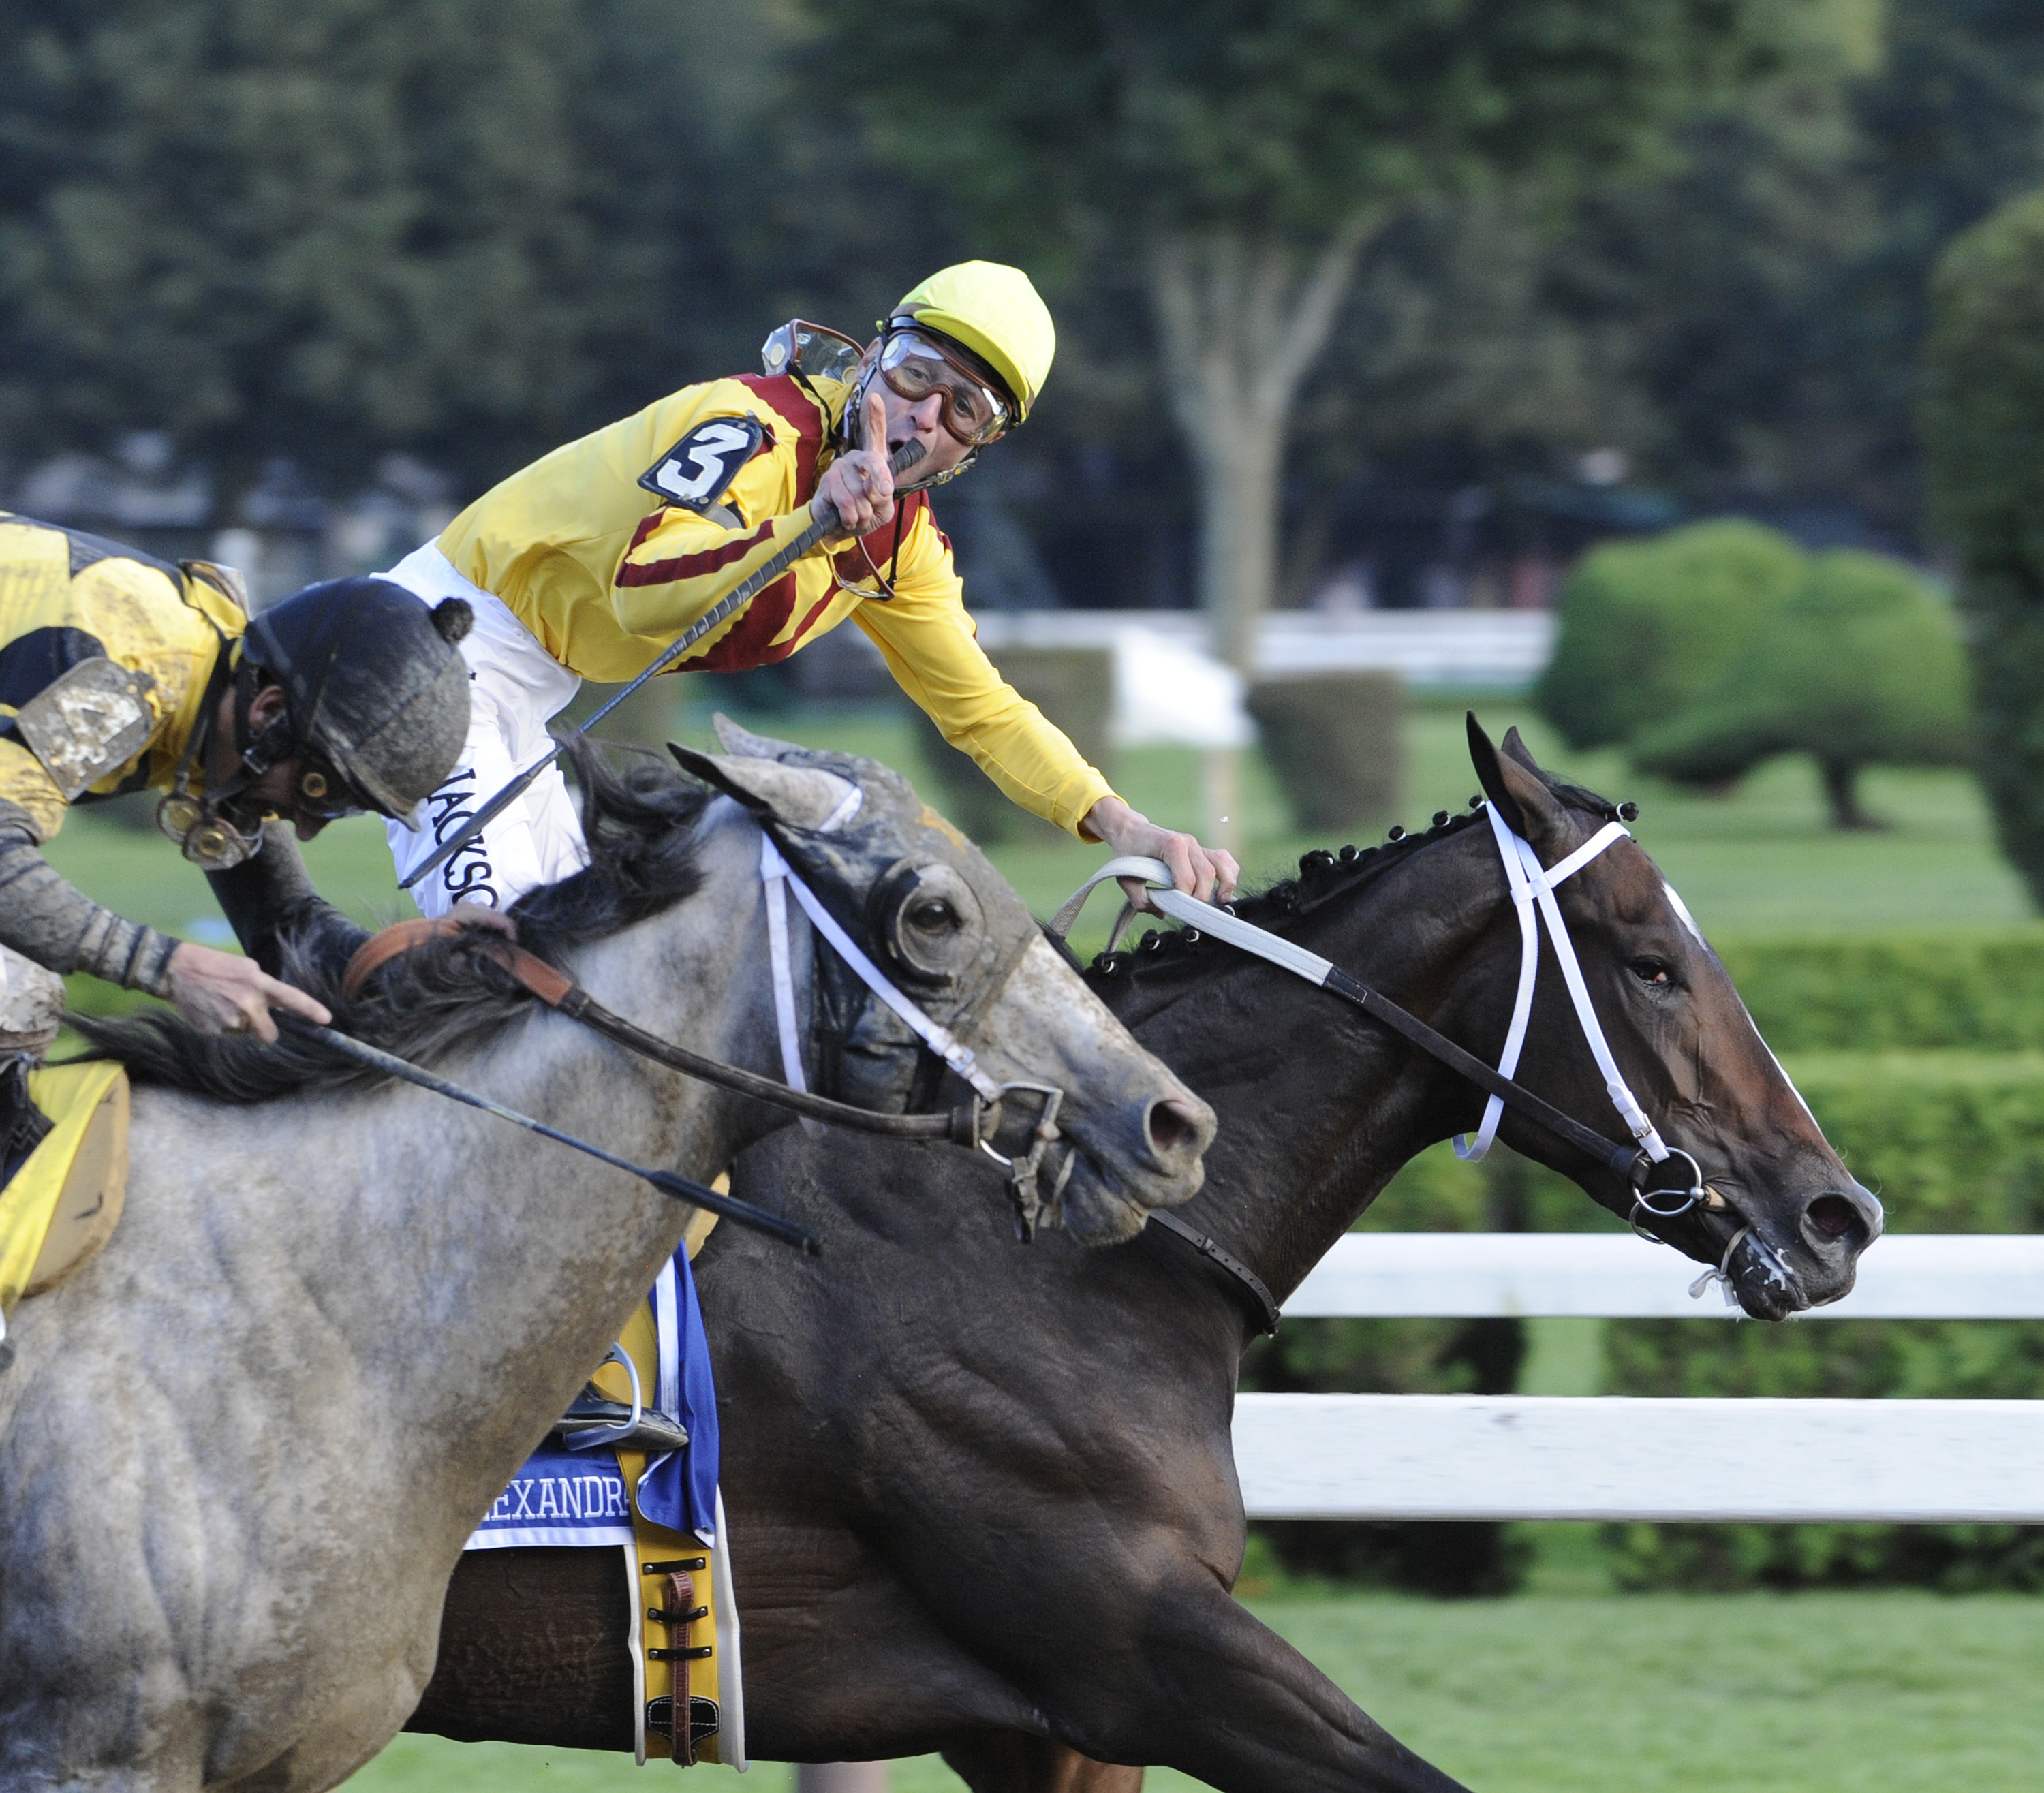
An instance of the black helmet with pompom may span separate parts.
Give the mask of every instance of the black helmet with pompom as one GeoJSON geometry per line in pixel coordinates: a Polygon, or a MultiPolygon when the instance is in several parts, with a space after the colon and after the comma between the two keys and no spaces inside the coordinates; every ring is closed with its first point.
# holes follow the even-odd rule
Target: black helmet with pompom
{"type": "Polygon", "coordinates": [[[298,751],[316,751],[374,809],[402,818],[417,806],[454,770],[469,722],[469,674],[456,647],[473,626],[473,612],[464,601],[451,597],[431,608],[403,586],[372,576],[315,584],[255,616],[247,632],[244,658],[285,691],[291,733],[298,751]]]}

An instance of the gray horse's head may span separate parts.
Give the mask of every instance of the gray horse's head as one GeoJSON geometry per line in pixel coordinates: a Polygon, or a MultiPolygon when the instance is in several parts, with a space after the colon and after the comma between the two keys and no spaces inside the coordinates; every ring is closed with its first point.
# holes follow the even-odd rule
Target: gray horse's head
{"type": "MultiPolygon", "coordinates": [[[[1018,896],[977,847],[920,800],[905,778],[874,760],[850,754],[808,749],[752,735],[720,716],[716,724],[724,754],[672,750],[683,768],[747,805],[763,823],[788,861],[854,940],[919,1008],[972,1048],[978,1063],[997,1082],[1053,1085],[1064,1092],[1057,1123],[1074,1150],[1055,1156],[1042,1182],[1048,1220],[1087,1244],[1111,1242],[1139,1231],[1147,1208],[1177,1205],[1197,1192],[1215,1124],[1210,1108],[1131,1037],[1049,944],[1018,896]]],[[[903,1059],[924,1056],[922,1041],[889,1008],[825,967],[836,955],[820,953],[816,1001],[838,1096],[866,1107],[900,1104],[903,1059]]],[[[1009,1123],[1034,1121],[1039,1101],[1025,1093],[1008,1104],[1009,1123]]],[[[921,1095],[934,1099],[934,1077],[924,1077],[921,1095]]]]}

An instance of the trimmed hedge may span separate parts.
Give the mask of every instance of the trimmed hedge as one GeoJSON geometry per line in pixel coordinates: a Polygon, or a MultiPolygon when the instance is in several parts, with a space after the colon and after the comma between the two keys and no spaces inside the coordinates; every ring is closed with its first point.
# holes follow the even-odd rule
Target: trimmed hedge
{"type": "Polygon", "coordinates": [[[1263,754],[1291,806],[1295,825],[1302,834],[1337,833],[1388,820],[1397,813],[1404,780],[1404,681],[1394,672],[1360,672],[1267,681],[1251,687],[1246,707],[1258,728],[1263,754]]]}
{"type": "Polygon", "coordinates": [[[1715,940],[1715,945],[1763,1034],[1777,1052],[1862,1051],[1950,1048],[1995,1052],[2044,1050],[2044,928],[2007,934],[1808,940],[1715,940]]]}
{"type": "Polygon", "coordinates": [[[1554,653],[1535,690],[1537,705],[1571,748],[1627,743],[1639,731],[1682,711],[1713,686],[1768,619],[1785,608],[1805,580],[1807,556],[1789,537],[1754,523],[1721,518],[1677,528],[1645,540],[1604,543],[1585,555],[1562,589],[1558,604],[1559,632],[1554,653]]]}

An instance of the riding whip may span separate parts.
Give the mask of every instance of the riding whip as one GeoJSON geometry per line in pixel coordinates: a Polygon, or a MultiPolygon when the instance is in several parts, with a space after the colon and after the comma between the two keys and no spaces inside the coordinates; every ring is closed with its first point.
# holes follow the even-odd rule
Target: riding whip
{"type": "Polygon", "coordinates": [[[284,1023],[357,1063],[490,1114],[639,1177],[670,1197],[694,1204],[737,1223],[798,1246],[808,1256],[821,1256],[821,1241],[809,1230],[747,1202],[722,1194],[697,1181],[672,1173],[644,1168],[425,1070],[406,1060],[329,1027],[317,1026],[286,1015],[284,1023]]]}
{"type": "MultiPolygon", "coordinates": [[[[832,516],[813,522],[690,627],[648,666],[612,696],[553,751],[505,784],[418,867],[400,881],[399,889],[410,889],[480,836],[484,829],[555,762],[573,739],[586,735],[651,678],[669,668],[709,632],[739,611],[799,559],[845,526],[839,517],[832,516]]],[[[889,462],[890,474],[898,478],[926,456],[921,443],[912,440],[895,451],[889,462]]]]}

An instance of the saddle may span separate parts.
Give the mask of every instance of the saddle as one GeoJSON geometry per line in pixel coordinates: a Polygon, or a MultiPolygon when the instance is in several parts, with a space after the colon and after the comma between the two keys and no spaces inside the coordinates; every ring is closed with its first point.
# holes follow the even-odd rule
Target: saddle
{"type": "MultiPolygon", "coordinates": [[[[107,1242],[121,1215],[127,1181],[129,1086],[125,1070],[116,1064],[95,1062],[29,1069],[23,1080],[33,1117],[44,1123],[40,1138],[0,1191],[0,1316],[18,1303],[60,1286],[107,1242]]],[[[0,1367],[12,1357],[0,1318],[0,1367]]],[[[17,1137],[24,1131],[21,1116],[10,1131],[17,1137]]]]}
{"type": "Polygon", "coordinates": [[[0,1370],[13,1360],[5,1316],[20,1300],[57,1287],[104,1245],[118,1220],[126,1186],[129,1085],[122,1068],[104,1062],[45,1067],[40,1062],[58,1033],[65,994],[62,979],[9,948],[0,946],[0,1370]]]}

